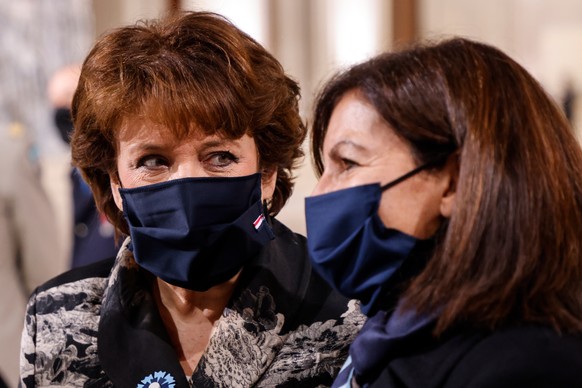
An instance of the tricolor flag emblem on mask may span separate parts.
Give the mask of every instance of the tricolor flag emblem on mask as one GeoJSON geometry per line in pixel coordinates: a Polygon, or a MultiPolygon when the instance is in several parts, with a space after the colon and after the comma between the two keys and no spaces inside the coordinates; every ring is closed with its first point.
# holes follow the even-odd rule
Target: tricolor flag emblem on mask
{"type": "Polygon", "coordinates": [[[264,214],[260,214],[257,218],[253,223],[254,228],[257,230],[259,229],[263,222],[264,222],[265,218],[264,214]]]}

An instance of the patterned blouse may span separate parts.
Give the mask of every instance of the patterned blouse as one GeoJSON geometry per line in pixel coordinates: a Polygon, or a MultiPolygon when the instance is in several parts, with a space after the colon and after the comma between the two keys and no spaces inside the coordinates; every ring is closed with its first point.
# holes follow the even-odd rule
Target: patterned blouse
{"type": "Polygon", "coordinates": [[[56,385],[95,387],[306,387],[329,386],[346,358],[348,347],[365,320],[356,302],[343,298],[312,271],[305,249],[305,239],[273,219],[273,229],[277,238],[264,248],[261,253],[245,266],[231,300],[215,326],[207,348],[192,376],[185,375],[157,309],[151,291],[153,276],[136,265],[126,239],[115,260],[108,260],[70,271],[52,280],[35,290],[28,303],[21,353],[21,380],[24,387],[56,385]]]}

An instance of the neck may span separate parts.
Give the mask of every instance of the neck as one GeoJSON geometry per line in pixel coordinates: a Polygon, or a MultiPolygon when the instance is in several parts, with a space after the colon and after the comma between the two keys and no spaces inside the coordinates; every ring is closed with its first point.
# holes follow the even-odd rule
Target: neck
{"type": "Polygon", "coordinates": [[[186,374],[191,375],[195,369],[210,339],[215,324],[222,314],[234,290],[239,274],[228,281],[213,287],[203,292],[189,290],[171,285],[156,277],[154,284],[154,295],[160,315],[173,344],[181,364],[186,374]]]}
{"type": "Polygon", "coordinates": [[[234,290],[239,274],[226,282],[215,286],[206,291],[194,291],[175,286],[157,278],[154,285],[154,292],[159,309],[167,310],[173,316],[188,319],[201,315],[214,320],[219,318],[227,304],[234,290]]]}

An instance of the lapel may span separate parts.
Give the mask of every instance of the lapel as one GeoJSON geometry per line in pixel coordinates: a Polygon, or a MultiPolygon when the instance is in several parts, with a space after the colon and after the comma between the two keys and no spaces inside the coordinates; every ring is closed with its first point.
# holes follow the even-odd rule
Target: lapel
{"type": "Polygon", "coordinates": [[[134,262],[130,251],[126,249],[127,241],[125,242],[111,275],[104,299],[99,327],[98,342],[98,353],[104,370],[115,386],[126,387],[147,387],[154,382],[158,382],[161,387],[168,388],[172,387],[179,388],[189,386],[156,308],[147,283],[148,279],[141,274],[139,268],[134,262]]]}

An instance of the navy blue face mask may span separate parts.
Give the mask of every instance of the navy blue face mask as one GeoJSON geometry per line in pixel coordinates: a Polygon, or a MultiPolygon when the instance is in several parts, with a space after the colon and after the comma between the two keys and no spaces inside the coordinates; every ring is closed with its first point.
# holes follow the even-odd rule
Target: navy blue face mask
{"type": "Polygon", "coordinates": [[[397,230],[386,228],[378,215],[378,210],[382,192],[427,168],[432,162],[421,166],[385,185],[371,184],[344,189],[321,195],[306,198],[305,205],[309,255],[315,270],[329,283],[347,297],[360,300],[362,313],[373,316],[380,308],[386,307],[387,300],[393,297],[394,288],[415,273],[425,264],[434,244],[432,240],[421,240],[397,230]]]}
{"type": "Polygon", "coordinates": [[[129,189],[119,189],[122,198],[124,215],[128,223],[131,237],[130,248],[138,264],[156,276],[173,285],[196,291],[204,291],[231,278],[239,272],[247,261],[257,254],[262,247],[275,237],[264,215],[261,200],[261,173],[248,176],[230,178],[185,178],[129,189]]]}

